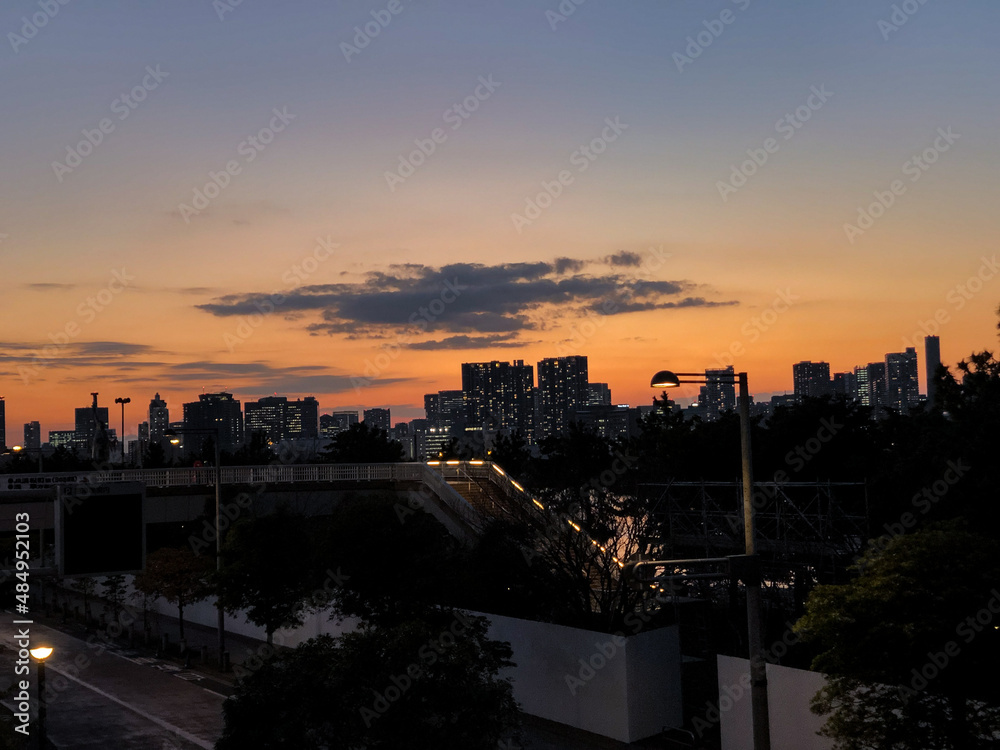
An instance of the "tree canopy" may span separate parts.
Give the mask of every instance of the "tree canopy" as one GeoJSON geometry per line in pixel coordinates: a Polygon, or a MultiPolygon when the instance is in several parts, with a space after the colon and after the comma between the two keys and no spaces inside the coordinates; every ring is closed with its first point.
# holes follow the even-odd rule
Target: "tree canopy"
{"type": "Polygon", "coordinates": [[[509,645],[486,638],[487,622],[450,610],[437,610],[420,620],[407,620],[391,626],[367,626],[338,638],[320,636],[292,649],[280,651],[237,685],[236,692],[224,704],[225,729],[216,750],[242,750],[247,747],[346,750],[383,748],[387,750],[438,750],[445,747],[466,750],[493,750],[516,731],[517,709],[508,680],[500,678],[500,669],[511,665],[509,645]]]}
{"type": "Polygon", "coordinates": [[[818,586],[808,598],[805,616],[795,625],[805,641],[819,650],[812,667],[828,675],[828,683],[813,700],[813,711],[829,716],[822,733],[835,739],[838,750],[965,750],[995,746],[992,733],[1000,731],[1000,693],[994,681],[1000,662],[1000,635],[994,626],[1000,624],[1000,565],[990,540],[966,530],[954,521],[890,539],[881,550],[875,546],[858,562],[858,576],[848,584],[818,586]]]}

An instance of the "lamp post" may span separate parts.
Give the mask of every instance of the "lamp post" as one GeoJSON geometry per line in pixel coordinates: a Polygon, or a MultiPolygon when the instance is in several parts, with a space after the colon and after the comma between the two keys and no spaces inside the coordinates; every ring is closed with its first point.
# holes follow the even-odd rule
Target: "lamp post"
{"type": "MultiPolygon", "coordinates": [[[[180,444],[180,434],[204,434],[213,436],[214,448],[215,521],[216,543],[216,569],[217,573],[221,572],[222,561],[221,552],[221,487],[222,475],[220,459],[220,429],[214,428],[190,428],[168,429],[163,433],[172,445],[180,444]]],[[[228,666],[225,648],[224,610],[221,595],[217,593],[218,660],[220,671],[227,671],[228,666]]]]}
{"type": "MultiPolygon", "coordinates": [[[[746,372],[712,374],[711,381],[736,382],[739,388],[738,410],[740,423],[743,496],[744,538],[746,565],[744,575],[747,603],[748,642],[751,684],[753,746],[755,750],[770,750],[770,741],[766,667],[763,655],[760,590],[761,586],[760,565],[756,555],[753,513],[753,489],[749,410],[750,399],[746,372]]],[[[696,384],[710,382],[706,373],[678,373],[665,370],[655,373],[649,386],[657,388],[669,388],[678,387],[682,384],[696,384]]]]}
{"type": "Polygon", "coordinates": [[[32,657],[36,659],[38,666],[38,746],[39,750],[44,750],[47,745],[45,731],[46,707],[44,698],[45,688],[45,661],[53,652],[52,647],[36,647],[29,651],[32,657]]]}
{"type": "Polygon", "coordinates": [[[120,439],[122,463],[122,467],[125,468],[125,404],[131,403],[131,399],[129,397],[119,398],[114,399],[116,404],[121,404],[121,412],[122,416],[121,421],[122,429],[120,439]]]}

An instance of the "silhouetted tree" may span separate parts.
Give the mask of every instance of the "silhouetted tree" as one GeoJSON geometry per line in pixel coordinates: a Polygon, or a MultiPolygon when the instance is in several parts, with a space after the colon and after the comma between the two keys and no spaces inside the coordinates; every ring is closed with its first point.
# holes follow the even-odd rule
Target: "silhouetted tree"
{"type": "Polygon", "coordinates": [[[398,441],[390,440],[386,431],[377,427],[371,427],[363,422],[350,425],[349,429],[336,434],[324,457],[328,461],[336,463],[386,463],[403,461],[403,449],[398,441]]]}
{"type": "Polygon", "coordinates": [[[518,716],[509,681],[499,678],[499,670],[511,665],[509,644],[488,640],[486,620],[447,610],[429,612],[424,619],[405,621],[392,626],[368,626],[336,639],[323,635],[292,649],[280,651],[255,672],[238,683],[234,695],[224,703],[225,728],[216,750],[233,750],[251,747],[350,750],[357,748],[406,748],[410,750],[438,750],[445,747],[466,750],[495,750],[501,741],[516,734],[518,716]]]}
{"type": "Polygon", "coordinates": [[[184,624],[183,613],[186,606],[206,598],[212,590],[209,584],[211,560],[206,557],[197,555],[188,548],[175,548],[163,547],[147,555],[145,570],[136,577],[134,584],[136,589],[152,597],[161,596],[178,608],[179,630],[179,638],[184,639],[184,624]]]}

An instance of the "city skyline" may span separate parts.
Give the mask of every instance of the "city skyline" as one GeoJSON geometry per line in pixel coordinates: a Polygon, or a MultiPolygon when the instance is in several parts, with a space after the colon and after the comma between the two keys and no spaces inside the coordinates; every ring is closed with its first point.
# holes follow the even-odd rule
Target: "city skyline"
{"type": "MultiPolygon", "coordinates": [[[[538,403],[529,408],[531,419],[541,420],[533,429],[539,429],[546,420],[544,398],[540,395],[544,386],[534,373],[535,367],[550,362],[549,369],[556,364],[556,358],[549,357],[538,361],[535,365],[524,365],[523,360],[515,359],[511,362],[500,360],[462,363],[457,379],[459,389],[447,388],[421,395],[422,405],[412,414],[399,415],[393,412],[396,406],[387,404],[322,404],[311,394],[270,394],[247,396],[221,388],[218,392],[197,394],[197,401],[181,395],[174,403],[158,390],[147,405],[142,395],[133,400],[139,409],[137,417],[126,419],[125,441],[135,439],[145,421],[148,435],[150,417],[161,424],[153,427],[153,432],[160,432],[168,426],[186,420],[175,418],[210,397],[223,396],[240,404],[247,415],[247,436],[251,431],[248,405],[266,411],[273,408],[269,402],[312,403],[317,416],[330,417],[335,414],[353,414],[356,421],[363,421],[362,414],[392,412],[391,427],[423,419],[437,406],[428,401],[445,393],[460,394],[476,391],[485,399],[482,406],[465,405],[473,411],[473,423],[480,409],[510,386],[484,378],[489,371],[486,365],[500,365],[503,369],[503,378],[511,378],[511,383],[524,378],[531,382],[531,393],[525,394],[531,401],[538,390],[538,403]],[[169,412],[172,402],[174,418],[167,421],[164,412],[169,412]],[[129,431],[130,424],[139,428],[134,432],[129,431]],[[524,375],[514,377],[514,372],[523,371],[524,375]]],[[[859,399],[864,405],[900,407],[901,403],[895,403],[884,386],[895,379],[890,373],[890,362],[909,352],[885,352],[882,359],[862,361],[845,368],[835,368],[823,360],[813,361],[805,360],[789,363],[791,387],[777,392],[762,392],[751,388],[751,399],[758,404],[765,404],[772,396],[799,395],[849,395],[857,391],[861,377],[859,399]],[[881,384],[884,396],[888,401],[869,404],[868,400],[875,385],[868,382],[869,372],[872,367],[882,367],[881,384]],[[815,389],[816,376],[826,384],[815,389]],[[842,381],[845,376],[850,380],[846,383],[842,381]]],[[[926,355],[928,345],[933,357],[940,352],[940,336],[927,336],[913,353],[912,377],[916,380],[913,387],[919,396],[927,396],[930,372],[926,355]]],[[[669,394],[672,401],[684,407],[718,401],[718,388],[731,392],[733,387],[717,384],[714,391],[703,386],[683,386],[669,394]]],[[[647,388],[648,400],[640,403],[625,402],[614,397],[616,390],[607,383],[589,379],[589,358],[586,354],[557,358],[566,361],[581,360],[583,382],[606,389],[609,405],[636,407],[652,405],[654,396],[660,396],[660,391],[652,392],[647,388]]],[[[88,419],[90,407],[76,406],[76,422],[68,421],[40,431],[43,438],[50,431],[60,432],[79,427],[81,417],[88,419]]],[[[120,424],[105,405],[99,409],[110,431],[116,433],[115,424],[120,424]]],[[[706,373],[723,372],[727,369],[714,366],[705,368],[706,373]]],[[[0,399],[0,415],[6,410],[7,402],[0,399]]],[[[498,400],[496,408],[506,415],[507,406],[500,406],[498,400]]],[[[521,417],[510,419],[510,424],[520,423],[521,417]]],[[[558,431],[563,428],[552,425],[548,431],[558,431]]],[[[11,424],[7,423],[6,434],[11,436],[11,424]]],[[[910,396],[910,406],[917,403],[915,397],[910,396]]],[[[507,424],[507,417],[500,417],[501,422],[507,424]]],[[[381,415],[377,421],[383,427],[381,415]]],[[[586,399],[574,403],[585,404],[586,399]]],[[[568,374],[558,377],[576,377],[568,374]]],[[[730,400],[735,398],[730,392],[730,400]]],[[[92,398],[98,394],[90,393],[92,398]]]]}
{"type": "Polygon", "coordinates": [[[7,314],[0,340],[0,395],[6,396],[8,435],[30,420],[58,429],[89,392],[144,399],[158,391],[174,403],[200,391],[312,396],[338,407],[388,406],[398,420],[420,416],[422,394],[455,387],[461,362],[590,355],[592,381],[608,382],[619,403],[649,403],[647,374],[665,368],[701,370],[735,364],[760,394],[789,391],[788,362],[824,359],[836,372],[914,344],[914,335],[940,334],[946,364],[994,344],[997,300],[996,217],[989,207],[1000,156],[993,147],[998,95],[995,5],[977,0],[956,15],[945,5],[921,4],[896,19],[893,2],[777,7],[748,0],[679,5],[645,0],[624,6],[585,2],[566,15],[558,3],[337,5],[310,0],[281,8],[185,1],[152,8],[61,5],[37,25],[38,3],[14,2],[0,11],[9,74],[0,85],[7,102],[0,209],[0,243],[7,314]]]}

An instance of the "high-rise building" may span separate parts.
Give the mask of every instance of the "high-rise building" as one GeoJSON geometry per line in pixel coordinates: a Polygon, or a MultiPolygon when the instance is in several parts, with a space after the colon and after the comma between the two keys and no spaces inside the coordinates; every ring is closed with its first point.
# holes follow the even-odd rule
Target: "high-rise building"
{"type": "Polygon", "coordinates": [[[832,386],[829,362],[820,362],[802,361],[793,365],[794,394],[800,398],[825,396],[832,394],[832,386]]]}
{"type": "Polygon", "coordinates": [[[169,427],[170,423],[169,416],[169,411],[166,402],[160,398],[160,394],[156,393],[154,398],[150,402],[148,410],[149,438],[150,442],[158,442],[162,441],[164,433],[169,427]]]}
{"type": "Polygon", "coordinates": [[[331,437],[339,432],[350,430],[351,425],[359,423],[359,414],[355,411],[335,411],[328,415],[323,415],[319,417],[319,431],[323,436],[331,437]]]}
{"type": "Polygon", "coordinates": [[[27,451],[38,453],[41,449],[41,434],[40,423],[37,421],[32,421],[24,424],[24,437],[23,448],[27,451]]]}
{"type": "Polygon", "coordinates": [[[363,422],[370,428],[378,428],[384,430],[388,433],[391,428],[391,418],[390,409],[386,408],[378,408],[363,409],[363,422]]]}
{"type": "Polygon", "coordinates": [[[519,429],[527,440],[531,442],[534,431],[534,368],[530,365],[525,365],[522,360],[516,360],[512,363],[495,361],[480,363],[462,363],[462,393],[465,416],[469,427],[513,433],[519,429]]]}
{"type": "Polygon", "coordinates": [[[886,353],[885,358],[886,390],[886,400],[885,405],[906,414],[919,403],[918,377],[918,364],[916,351],[914,347],[909,347],[902,353],[886,353]]]}
{"type": "Polygon", "coordinates": [[[924,340],[925,348],[925,382],[928,406],[934,406],[936,401],[936,386],[935,379],[938,368],[941,366],[940,343],[938,336],[926,336],[924,340]]]}
{"type": "Polygon", "coordinates": [[[103,461],[108,459],[110,448],[110,436],[108,428],[108,407],[97,407],[97,394],[94,392],[92,406],[75,409],[75,441],[78,447],[86,453],[92,460],[103,461]]]}
{"type": "Polygon", "coordinates": [[[466,421],[466,409],[462,390],[447,390],[424,395],[425,418],[429,421],[430,427],[447,432],[453,428],[464,428],[466,421]]]}
{"type": "Polygon", "coordinates": [[[64,447],[73,451],[76,447],[76,435],[75,430],[56,430],[48,432],[48,443],[53,448],[64,447]]]}
{"type": "Polygon", "coordinates": [[[5,401],[3,397],[0,397],[0,450],[6,449],[6,434],[5,411],[5,401]]]}
{"type": "Polygon", "coordinates": [[[715,421],[722,412],[736,410],[736,378],[733,366],[729,366],[724,369],[705,369],[706,384],[700,387],[698,406],[705,411],[700,415],[708,421],[715,421]]]}
{"type": "Polygon", "coordinates": [[[316,439],[319,434],[318,416],[319,410],[318,402],[312,395],[301,399],[289,401],[287,407],[287,437],[291,439],[316,439]]]}
{"type": "Polygon", "coordinates": [[[858,382],[859,392],[862,387],[862,379],[864,382],[864,392],[859,399],[863,405],[870,406],[874,411],[886,405],[886,368],[884,362],[874,362],[864,366],[863,370],[865,374],[863,380],[859,373],[858,382]]]}
{"type": "Polygon", "coordinates": [[[593,406],[608,406],[612,404],[611,393],[608,383],[589,383],[589,396],[588,405],[593,406]]]}
{"type": "Polygon", "coordinates": [[[202,446],[212,431],[217,431],[220,450],[233,452],[241,447],[244,441],[244,423],[240,400],[233,399],[233,394],[226,392],[199,394],[199,401],[183,404],[183,430],[195,431],[185,438],[185,443],[191,446],[202,446]]]}
{"type": "Polygon", "coordinates": [[[847,372],[834,373],[832,379],[832,393],[837,396],[843,396],[849,398],[856,398],[857,394],[857,375],[852,371],[845,371],[847,372]]]}
{"type": "Polygon", "coordinates": [[[575,409],[588,403],[590,396],[588,366],[587,356],[569,356],[556,358],[547,358],[538,362],[538,402],[539,420],[537,440],[562,433],[569,425],[572,414],[575,409]]]}
{"type": "Polygon", "coordinates": [[[318,437],[319,431],[318,403],[313,396],[290,402],[286,397],[272,396],[262,398],[254,402],[247,402],[244,407],[245,434],[249,435],[255,433],[263,435],[269,444],[276,444],[284,440],[299,439],[310,439],[318,437]]]}

